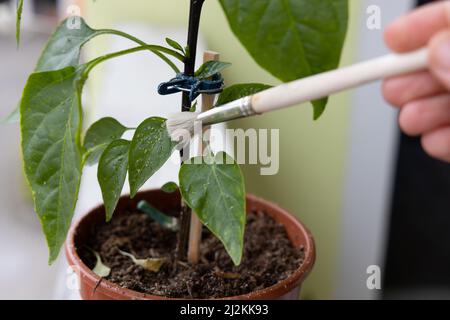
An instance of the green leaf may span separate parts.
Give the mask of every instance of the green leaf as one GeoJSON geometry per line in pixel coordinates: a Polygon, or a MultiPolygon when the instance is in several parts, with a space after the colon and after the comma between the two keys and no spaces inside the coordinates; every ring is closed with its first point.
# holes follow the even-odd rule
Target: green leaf
{"type": "Polygon", "coordinates": [[[116,57],[145,49],[146,45],[106,55],[80,66],[75,67],[71,66],[60,70],[39,72],[33,73],[29,78],[24,91],[20,107],[21,121],[22,150],[26,176],[31,188],[36,212],[40,218],[49,248],[49,264],[55,260],[66,237],[74,211],[79,189],[82,165],[82,149],[80,141],[80,133],[82,125],[81,94],[83,85],[90,71],[100,63],[116,57]]]}
{"type": "Polygon", "coordinates": [[[84,71],[84,65],[77,68],[68,67],[61,70],[35,73],[30,76],[26,85],[21,103],[21,124],[22,148],[26,177],[31,187],[36,211],[41,221],[50,251],[49,264],[55,260],[65,240],[72,218],[77,198],[80,182],[82,166],[82,154],[80,144],[81,114],[81,90],[83,82],[81,75],[84,71]]]}
{"type": "Polygon", "coordinates": [[[238,84],[225,88],[221,94],[220,94],[216,105],[219,106],[238,99],[241,98],[252,95],[261,91],[271,88],[271,86],[263,84],[255,83],[250,83],[248,84],[238,84]]]}
{"type": "MultiPolygon", "coordinates": [[[[276,1],[270,0],[220,0],[232,30],[237,37],[257,63],[276,77],[285,82],[291,81],[333,69],[338,66],[346,34],[348,22],[348,0],[297,0],[293,1],[281,0],[276,1]]],[[[327,100],[313,102],[316,118],[321,115],[327,100]]]]}
{"type": "MultiPolygon", "coordinates": [[[[104,34],[104,30],[97,31],[90,28],[81,17],[72,17],[63,21],[54,32],[47,43],[41,55],[35,68],[35,72],[59,70],[71,66],[75,67],[79,65],[79,60],[81,48],[84,44],[97,35],[104,34]],[[77,18],[79,23],[79,28],[69,28],[67,22],[68,24],[69,19],[77,18]]],[[[20,19],[23,3],[18,5],[18,17],[17,21],[18,25],[18,37],[20,37],[20,19]]],[[[18,108],[10,114],[13,115],[20,112],[18,108]]],[[[9,122],[13,122],[15,118],[10,118],[9,122]]]]}
{"type": "Polygon", "coordinates": [[[325,99],[316,100],[312,102],[314,108],[313,111],[313,119],[316,120],[320,118],[320,117],[324,112],[326,108],[326,106],[328,102],[328,98],[323,98],[325,99]]]}
{"type": "Polygon", "coordinates": [[[102,278],[109,276],[110,272],[111,272],[111,268],[110,268],[104,264],[103,263],[99,254],[99,253],[93,250],[91,250],[94,255],[95,255],[96,259],[96,264],[94,268],[92,270],[95,274],[102,278]]]}
{"type": "Polygon", "coordinates": [[[143,200],[138,203],[137,208],[139,210],[146,214],[153,220],[159,224],[163,227],[173,231],[177,231],[179,228],[178,219],[175,218],[167,215],[163,213],[149,204],[149,203],[144,200],[143,200]]]}
{"type": "Polygon", "coordinates": [[[175,182],[169,182],[165,184],[160,189],[166,193],[173,193],[178,190],[179,187],[178,186],[175,182]]]}
{"type": "Polygon", "coordinates": [[[129,173],[130,193],[133,198],[142,186],[157,170],[159,170],[170,157],[177,143],[172,142],[166,127],[166,119],[156,117],[152,117],[144,121],[136,130],[130,146],[129,173]]]}
{"type": "Polygon", "coordinates": [[[107,146],[112,142],[116,140],[121,138],[124,133],[129,129],[124,126],[115,119],[110,117],[106,117],[101,119],[96,122],[87,130],[84,142],[86,164],[93,165],[97,163],[101,155],[107,146]]]}
{"type": "Polygon", "coordinates": [[[189,112],[196,112],[197,107],[198,103],[196,100],[191,106],[189,110],[189,112]]]}
{"type": "Polygon", "coordinates": [[[20,44],[21,30],[21,23],[23,8],[23,4],[24,0],[17,0],[16,22],[16,42],[18,46],[20,44]]]}
{"type": "Polygon", "coordinates": [[[54,32],[50,38],[38,61],[35,71],[41,71],[58,70],[70,66],[77,66],[79,63],[80,52],[83,45],[96,36],[105,33],[102,31],[92,30],[81,17],[69,17],[62,22],[54,32]],[[70,27],[70,19],[76,19],[78,25],[70,27]]]}
{"type": "MultiPolygon", "coordinates": [[[[96,31],[90,28],[81,17],[72,17],[63,21],[54,32],[47,43],[41,55],[35,68],[35,72],[59,70],[71,66],[75,67],[79,65],[79,60],[81,48],[84,44],[97,35],[104,34],[104,31],[96,31]],[[69,20],[74,18],[79,19],[79,28],[69,28],[67,24],[69,20]]],[[[20,18],[23,4],[23,0],[18,5],[17,34],[20,38],[20,18]]],[[[13,115],[19,112],[18,108],[10,114],[13,115]]]]}
{"type": "Polygon", "coordinates": [[[26,176],[32,190],[35,209],[41,221],[50,251],[49,263],[53,262],[57,257],[68,231],[75,207],[80,183],[82,163],[82,149],[80,141],[80,131],[82,126],[81,93],[85,81],[90,71],[98,64],[113,58],[147,49],[150,45],[137,47],[105,55],[91,61],[86,64],[75,67],[71,66],[60,70],[39,72],[33,73],[29,78],[22,99],[20,109],[21,119],[22,149],[26,176]]]}
{"type": "Polygon", "coordinates": [[[224,62],[218,61],[207,61],[207,62],[200,66],[200,67],[195,73],[195,77],[202,79],[205,79],[210,77],[217,73],[221,72],[222,70],[231,66],[231,63],[224,62]]]}
{"type": "Polygon", "coordinates": [[[100,159],[98,169],[97,176],[102,192],[106,214],[106,222],[111,219],[120,197],[127,174],[130,142],[126,140],[120,139],[110,143],[104,151],[100,159]]]}
{"type": "Polygon", "coordinates": [[[220,239],[235,264],[239,266],[242,256],[244,231],[246,218],[244,180],[240,169],[233,159],[223,152],[219,152],[214,158],[197,157],[182,165],[179,175],[181,195],[186,202],[196,213],[204,225],[215,235],[220,239]]]}
{"type": "Polygon", "coordinates": [[[177,50],[183,53],[183,54],[185,53],[184,49],[179,43],[172,39],[168,38],[166,38],[166,41],[168,45],[177,50]]]}

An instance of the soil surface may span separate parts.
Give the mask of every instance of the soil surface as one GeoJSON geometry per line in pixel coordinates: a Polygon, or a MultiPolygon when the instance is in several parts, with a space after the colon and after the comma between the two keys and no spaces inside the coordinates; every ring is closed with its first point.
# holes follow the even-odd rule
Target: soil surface
{"type": "MultiPolygon", "coordinates": [[[[304,248],[295,249],[291,244],[283,226],[261,212],[248,213],[244,244],[244,253],[241,265],[235,267],[221,243],[206,229],[203,230],[201,249],[201,262],[196,265],[190,265],[184,262],[177,262],[174,258],[177,236],[175,232],[165,229],[142,213],[123,214],[113,218],[110,222],[94,229],[87,245],[99,253],[104,264],[111,268],[111,273],[106,279],[119,285],[139,292],[174,298],[216,298],[240,295],[271,286],[290,276],[304,261],[304,248]],[[157,274],[134,264],[131,259],[119,253],[119,249],[132,254],[137,258],[166,258],[165,262],[157,274]]],[[[79,255],[91,269],[95,266],[95,258],[88,248],[78,248],[79,255]]]]}

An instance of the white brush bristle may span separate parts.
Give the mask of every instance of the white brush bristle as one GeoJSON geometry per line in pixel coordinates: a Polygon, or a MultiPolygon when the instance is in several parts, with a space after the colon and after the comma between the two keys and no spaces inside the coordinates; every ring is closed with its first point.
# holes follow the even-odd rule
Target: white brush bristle
{"type": "Polygon", "coordinates": [[[185,134],[192,134],[194,129],[195,121],[197,118],[198,114],[193,112],[181,112],[170,116],[166,123],[167,129],[170,136],[173,141],[181,141],[179,140],[187,135],[185,134]]]}

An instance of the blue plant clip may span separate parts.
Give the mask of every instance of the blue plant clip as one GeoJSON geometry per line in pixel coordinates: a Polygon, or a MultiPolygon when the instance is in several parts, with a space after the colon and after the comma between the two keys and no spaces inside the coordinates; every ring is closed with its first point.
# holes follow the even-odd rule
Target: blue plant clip
{"type": "Polygon", "coordinates": [[[161,95],[168,95],[180,92],[189,92],[189,98],[191,102],[195,100],[200,94],[216,94],[222,92],[224,84],[224,81],[220,73],[217,73],[210,78],[212,79],[201,79],[187,76],[181,73],[174,78],[167,82],[161,83],[158,88],[158,93],[161,95]]]}

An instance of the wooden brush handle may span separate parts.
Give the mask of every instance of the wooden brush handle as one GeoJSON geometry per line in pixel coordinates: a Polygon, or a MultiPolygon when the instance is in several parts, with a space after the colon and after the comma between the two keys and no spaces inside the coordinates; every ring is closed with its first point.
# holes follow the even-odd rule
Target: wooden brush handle
{"type": "Polygon", "coordinates": [[[281,85],[256,94],[252,98],[252,106],[254,111],[260,114],[296,105],[304,102],[316,100],[344,90],[356,87],[367,83],[385,78],[404,74],[426,69],[428,62],[428,54],[427,49],[422,49],[408,54],[392,54],[343,68],[313,76],[281,85]]]}

